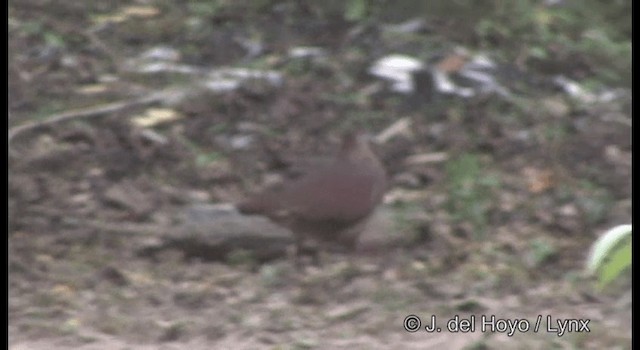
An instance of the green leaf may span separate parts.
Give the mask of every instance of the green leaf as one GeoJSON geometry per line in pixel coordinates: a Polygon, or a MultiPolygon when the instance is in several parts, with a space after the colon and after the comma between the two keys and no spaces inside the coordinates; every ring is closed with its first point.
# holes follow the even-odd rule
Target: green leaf
{"type": "Polygon", "coordinates": [[[603,287],[617,277],[626,267],[630,266],[631,260],[631,242],[630,240],[616,250],[611,253],[611,258],[606,263],[602,265],[599,276],[600,287],[603,287]]]}
{"type": "Polygon", "coordinates": [[[598,274],[601,288],[617,277],[625,268],[631,265],[631,241],[632,225],[621,225],[613,228],[608,231],[593,244],[591,252],[586,264],[586,271],[590,274],[598,274]]]}
{"type": "Polygon", "coordinates": [[[631,237],[632,227],[631,225],[619,225],[609,230],[603,235],[592,245],[592,249],[586,266],[587,272],[593,273],[602,265],[604,260],[610,253],[613,248],[626,237],[631,237]]]}

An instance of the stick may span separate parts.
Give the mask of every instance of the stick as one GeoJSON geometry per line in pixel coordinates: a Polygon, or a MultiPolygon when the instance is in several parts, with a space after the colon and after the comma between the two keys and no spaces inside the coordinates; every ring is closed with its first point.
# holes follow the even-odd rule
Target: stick
{"type": "Polygon", "coordinates": [[[63,122],[73,119],[96,117],[111,113],[134,106],[154,103],[163,100],[168,94],[167,90],[149,94],[149,95],[134,99],[101,105],[92,107],[72,110],[53,115],[44,120],[28,122],[18,126],[9,129],[8,142],[10,143],[17,135],[30,130],[63,122]]]}

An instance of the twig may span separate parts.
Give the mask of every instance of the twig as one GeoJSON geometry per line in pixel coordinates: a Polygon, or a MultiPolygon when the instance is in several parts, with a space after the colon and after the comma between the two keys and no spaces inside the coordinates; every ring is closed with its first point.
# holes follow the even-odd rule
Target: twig
{"type": "Polygon", "coordinates": [[[111,113],[134,106],[154,103],[165,99],[168,95],[168,91],[160,91],[139,98],[96,106],[92,107],[73,110],[53,115],[41,121],[33,121],[9,129],[8,142],[10,143],[14,137],[26,131],[67,121],[72,119],[96,117],[111,113]]]}
{"type": "Polygon", "coordinates": [[[448,158],[448,154],[445,152],[436,152],[430,153],[417,154],[409,156],[405,159],[405,165],[421,165],[431,163],[440,163],[446,161],[448,158]]]}
{"type": "Polygon", "coordinates": [[[386,143],[390,139],[398,135],[405,134],[411,134],[411,129],[412,121],[409,117],[405,117],[396,121],[386,128],[376,136],[376,140],[380,143],[386,143]]]}
{"type": "Polygon", "coordinates": [[[117,72],[121,72],[121,68],[118,57],[123,57],[120,55],[111,48],[106,45],[98,36],[94,27],[84,32],[84,34],[88,39],[96,48],[104,53],[108,58],[111,62],[114,68],[117,72]]]}
{"type": "Polygon", "coordinates": [[[142,224],[122,222],[116,223],[109,223],[98,220],[85,219],[69,217],[65,217],[61,220],[64,224],[72,226],[81,226],[87,228],[116,233],[146,235],[159,235],[173,232],[174,231],[164,226],[152,224],[142,224]]]}

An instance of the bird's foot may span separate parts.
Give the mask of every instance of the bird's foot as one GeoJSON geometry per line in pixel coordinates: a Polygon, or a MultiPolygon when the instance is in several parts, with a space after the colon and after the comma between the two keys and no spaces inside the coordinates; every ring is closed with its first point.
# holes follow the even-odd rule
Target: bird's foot
{"type": "Polygon", "coordinates": [[[297,245],[295,255],[295,264],[298,270],[304,270],[308,266],[312,266],[318,268],[322,265],[322,261],[318,247],[298,246],[297,245]]]}

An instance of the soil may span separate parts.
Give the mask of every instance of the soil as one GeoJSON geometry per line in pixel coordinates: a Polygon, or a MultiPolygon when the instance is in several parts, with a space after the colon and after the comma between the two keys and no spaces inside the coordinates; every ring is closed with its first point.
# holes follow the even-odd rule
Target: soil
{"type": "MultiPolygon", "coordinates": [[[[13,349],[153,349],[268,348],[272,349],[585,348],[631,348],[631,278],[627,273],[602,291],[582,270],[591,244],[607,228],[631,222],[631,118],[629,97],[586,106],[555,90],[523,95],[524,103],[516,106],[492,96],[469,99],[440,96],[423,105],[390,91],[365,71],[377,57],[412,47],[416,36],[440,39],[436,47],[446,47],[445,31],[414,34],[402,42],[381,35],[379,24],[351,24],[334,13],[289,1],[276,5],[227,5],[215,11],[194,13],[192,7],[169,2],[56,3],[30,0],[9,3],[9,123],[12,128],[67,112],[135,98],[170,87],[190,92],[176,102],[154,101],[31,128],[11,138],[9,153],[9,346],[13,349]],[[298,267],[284,251],[261,255],[241,250],[210,251],[166,243],[177,236],[232,230],[215,218],[193,214],[211,204],[232,204],[269,181],[288,176],[291,166],[310,155],[331,155],[342,133],[355,127],[378,133],[402,118],[408,118],[412,125],[376,147],[393,181],[384,203],[370,220],[357,254],[325,253],[319,266],[298,267]],[[283,82],[276,86],[255,79],[223,93],[193,88],[195,77],[171,73],[148,75],[126,69],[128,60],[162,44],[182,53],[177,63],[205,68],[251,67],[283,73],[283,82]],[[507,331],[480,331],[482,316],[500,318],[532,327],[509,336],[507,331]],[[410,314],[420,316],[424,328],[434,314],[443,332],[407,332],[402,325],[410,314]],[[299,45],[323,47],[325,56],[294,60],[287,53],[299,45]],[[584,328],[558,335],[557,320],[588,320],[589,333],[584,328]],[[446,330],[448,319],[476,317],[476,330],[446,330]],[[146,127],[134,121],[169,110],[175,118],[146,127]],[[407,159],[424,154],[445,154],[443,161],[412,162],[407,159]],[[252,42],[263,47],[255,53],[246,48],[252,42]],[[533,331],[540,315],[541,329],[533,331]],[[161,247],[147,255],[149,246],[161,247]]],[[[278,229],[264,221],[234,216],[234,227],[277,235],[278,229]]],[[[571,62],[557,62],[571,76],[571,62]]]]}

